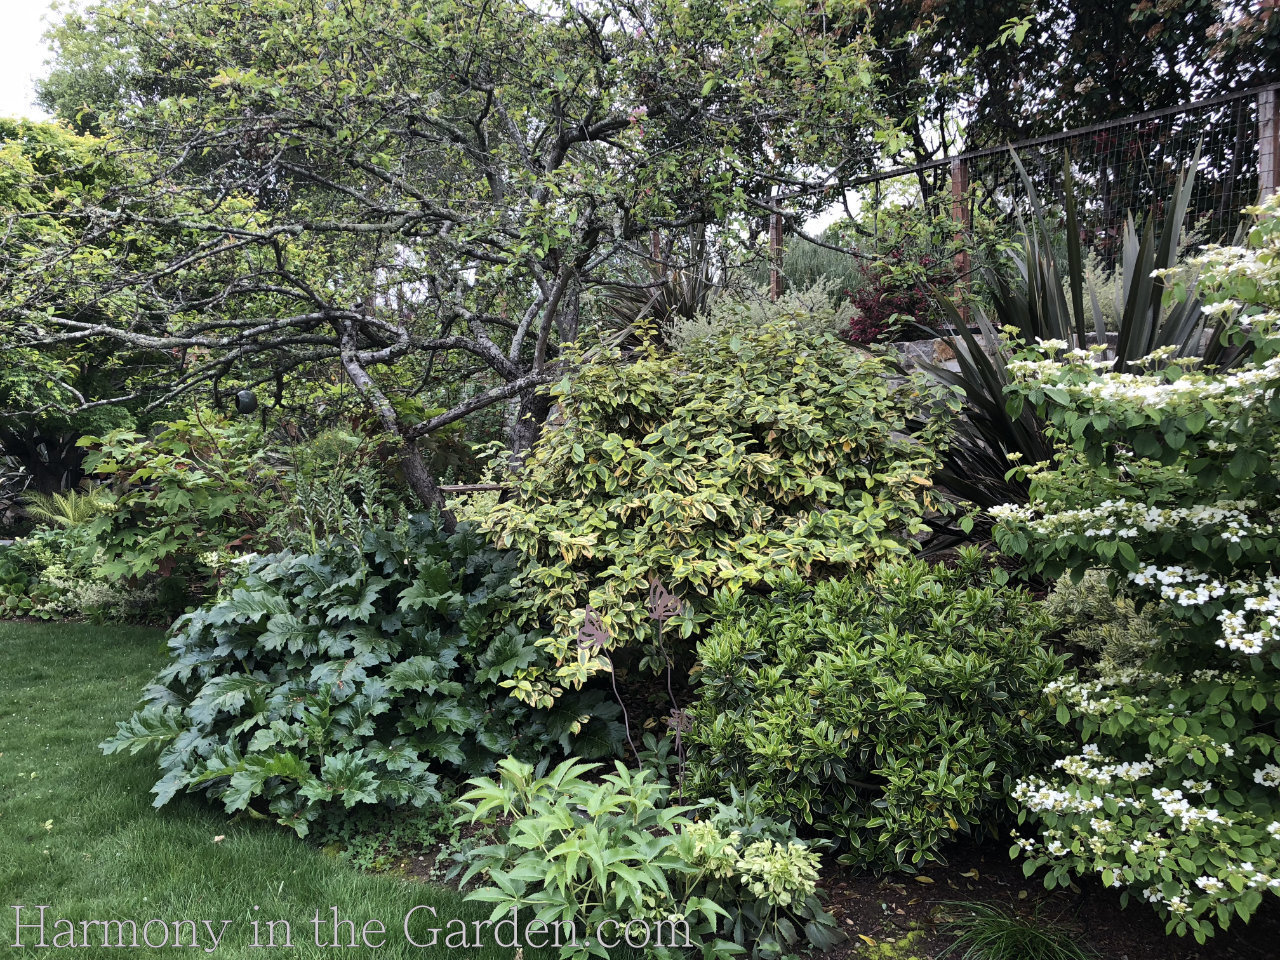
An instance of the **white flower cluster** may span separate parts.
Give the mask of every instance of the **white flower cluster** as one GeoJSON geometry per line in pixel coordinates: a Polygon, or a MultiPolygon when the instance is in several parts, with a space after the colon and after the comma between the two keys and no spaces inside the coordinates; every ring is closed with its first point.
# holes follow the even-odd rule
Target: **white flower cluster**
{"type": "Polygon", "coordinates": [[[1202,305],[1201,312],[1205,315],[1211,318],[1216,318],[1222,315],[1238,312],[1243,306],[1239,303],[1231,299],[1224,299],[1224,300],[1209,304],[1202,305]]]}
{"type": "MultiPolygon", "coordinates": [[[[1071,382],[1061,376],[1072,366],[1081,366],[1073,358],[1011,361],[1007,367],[1014,380],[1038,385],[1048,383],[1067,393],[1073,403],[1110,405],[1118,403],[1139,406],[1150,412],[1201,406],[1207,401],[1226,401],[1221,405],[1232,410],[1242,409],[1276,388],[1280,380],[1280,355],[1257,366],[1246,367],[1234,373],[1209,375],[1189,374],[1172,381],[1157,375],[1097,371],[1095,378],[1082,383],[1071,382]]],[[[1272,322],[1280,321],[1280,317],[1266,315],[1252,319],[1272,322]]],[[[1088,365],[1097,367],[1100,361],[1090,361],[1088,365]]],[[[1231,416],[1227,409],[1224,416],[1231,416]]]]}
{"type": "Polygon", "coordinates": [[[1160,598],[1186,607],[1200,606],[1227,596],[1239,601],[1243,609],[1224,609],[1216,615],[1223,632],[1216,644],[1231,651],[1251,655],[1261,653],[1266,643],[1280,634],[1280,577],[1270,576],[1260,581],[1235,581],[1228,584],[1176,565],[1165,568],[1148,565],[1139,571],[1130,573],[1129,580],[1138,587],[1157,587],[1160,598]]]}
{"type": "Polygon", "coordinates": [[[1120,762],[1111,757],[1103,756],[1097,744],[1085,744],[1080,755],[1064,757],[1052,765],[1078,780],[1086,780],[1099,785],[1108,785],[1117,780],[1132,782],[1151,775],[1168,760],[1155,757],[1148,753],[1144,760],[1120,762]]]}
{"type": "Polygon", "coordinates": [[[1158,507],[1122,499],[1106,500],[1096,506],[1050,513],[1043,502],[1024,505],[1004,504],[990,508],[989,513],[995,520],[1015,522],[1026,526],[1031,534],[1048,537],[1077,534],[1100,538],[1113,537],[1132,539],[1144,532],[1153,533],[1172,529],[1205,531],[1227,542],[1239,542],[1244,536],[1268,536],[1276,530],[1274,522],[1259,522],[1247,512],[1258,508],[1257,500],[1248,499],[1195,505],[1190,507],[1158,507]]]}
{"type": "MultiPolygon", "coordinates": [[[[1222,290],[1228,294],[1250,291],[1245,298],[1249,305],[1275,305],[1280,298],[1280,231],[1265,229],[1259,231],[1260,242],[1249,246],[1232,246],[1212,245],[1206,247],[1192,263],[1203,268],[1202,291],[1207,294],[1222,290]]],[[[1274,223],[1280,214],[1280,201],[1273,195],[1256,206],[1246,208],[1245,212],[1259,217],[1261,224],[1274,223]]],[[[1246,304],[1237,302],[1229,297],[1221,301],[1233,307],[1243,308],[1246,304]]],[[[1214,308],[1223,313],[1228,308],[1215,306],[1204,308],[1206,313],[1212,313],[1214,308]]],[[[1258,319],[1251,316],[1250,321],[1256,324],[1258,319]]]]}
{"type": "Polygon", "coordinates": [[[1237,872],[1244,878],[1247,885],[1253,888],[1266,888],[1274,891],[1280,889],[1280,876],[1274,876],[1256,869],[1254,864],[1246,862],[1238,865],[1237,872]]]}
{"type": "Polygon", "coordinates": [[[1206,574],[1187,570],[1177,565],[1161,569],[1151,564],[1138,571],[1129,573],[1129,580],[1137,586],[1151,586],[1158,583],[1161,598],[1185,606],[1202,606],[1225,595],[1228,589],[1218,579],[1210,580],[1206,574]]]}
{"type": "Polygon", "coordinates": [[[1105,800],[1101,797],[1082,797],[1070,792],[1059,789],[1043,779],[1035,777],[1020,781],[1014,786],[1013,797],[1033,812],[1050,812],[1058,814],[1071,813],[1088,813],[1103,810],[1105,800]]]}
{"type": "Polygon", "coordinates": [[[1191,909],[1186,901],[1185,896],[1177,895],[1169,898],[1165,898],[1160,888],[1152,886],[1143,891],[1144,899],[1153,903],[1162,904],[1172,913],[1178,915],[1186,913],[1191,909]]]}
{"type": "Polygon", "coordinates": [[[1098,678],[1089,681],[1077,682],[1070,679],[1054,681],[1045,686],[1045,694],[1052,698],[1059,697],[1072,705],[1077,712],[1088,716],[1099,717],[1116,711],[1125,705],[1146,706],[1149,699],[1144,695],[1127,693],[1117,696],[1099,695],[1112,686],[1118,686],[1114,680],[1098,678]]]}
{"type": "Polygon", "coordinates": [[[1214,896],[1223,893],[1226,889],[1226,885],[1216,877],[1202,876],[1195,881],[1197,886],[1207,894],[1214,896]]]}
{"type": "MultiPolygon", "coordinates": [[[[1243,862],[1233,867],[1227,868],[1225,872],[1228,877],[1238,877],[1246,888],[1280,890],[1280,877],[1273,877],[1257,869],[1253,862],[1243,862]]],[[[1205,894],[1223,900],[1229,899],[1231,892],[1226,882],[1218,877],[1203,875],[1194,882],[1205,894]]]]}
{"type": "Polygon", "coordinates": [[[1222,816],[1216,808],[1196,807],[1183,797],[1182,791],[1158,788],[1152,792],[1152,796],[1159,804],[1166,816],[1180,819],[1182,829],[1186,830],[1200,823],[1216,824],[1229,826],[1232,821],[1222,816]]]}
{"type": "Polygon", "coordinates": [[[1044,339],[1037,337],[1036,342],[1044,351],[1059,351],[1069,349],[1070,345],[1066,340],[1058,339],[1044,339]]]}
{"type": "Polygon", "coordinates": [[[1224,633],[1218,640],[1217,645],[1233,651],[1251,655],[1261,653],[1267,641],[1273,639],[1280,630],[1280,577],[1270,576],[1260,583],[1236,583],[1231,586],[1232,595],[1243,599],[1243,611],[1233,610],[1222,610],[1217,617],[1224,633]],[[1251,623],[1250,613],[1256,615],[1251,623]]]}
{"type": "Polygon", "coordinates": [[[1266,764],[1261,768],[1254,771],[1253,778],[1256,783],[1264,786],[1275,787],[1280,787],[1280,768],[1274,764],[1266,764]]]}

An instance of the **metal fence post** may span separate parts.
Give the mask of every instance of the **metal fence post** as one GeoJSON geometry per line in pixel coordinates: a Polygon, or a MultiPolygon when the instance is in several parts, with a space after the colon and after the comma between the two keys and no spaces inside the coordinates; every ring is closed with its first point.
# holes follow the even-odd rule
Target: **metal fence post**
{"type": "Polygon", "coordinates": [[[782,237],[783,225],[783,218],[781,214],[775,213],[770,216],[769,248],[770,270],[770,298],[774,301],[778,300],[781,295],[783,286],[782,267],[783,251],[782,237]]]}
{"type": "Polygon", "coordinates": [[[1280,99],[1277,95],[1277,90],[1273,88],[1258,92],[1257,98],[1259,149],[1258,153],[1259,187],[1261,196],[1265,198],[1280,189],[1280,99]]]}
{"type": "Polygon", "coordinates": [[[957,227],[953,239],[958,245],[953,262],[956,278],[954,290],[962,319],[967,323],[969,316],[967,301],[968,278],[970,271],[970,260],[968,241],[971,224],[969,208],[966,202],[969,184],[969,168],[967,160],[958,158],[951,161],[950,168],[952,195],[952,218],[957,227]]]}

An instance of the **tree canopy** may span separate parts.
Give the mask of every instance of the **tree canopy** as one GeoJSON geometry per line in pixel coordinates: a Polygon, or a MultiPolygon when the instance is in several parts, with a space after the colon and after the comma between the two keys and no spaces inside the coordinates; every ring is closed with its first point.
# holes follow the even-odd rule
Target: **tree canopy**
{"type": "Polygon", "coordinates": [[[419,450],[424,437],[488,405],[508,403],[512,449],[526,450],[548,411],[543,385],[555,379],[560,349],[583,331],[582,294],[646,258],[652,232],[709,227],[730,244],[748,237],[784,194],[791,215],[817,204],[871,157],[876,126],[869,37],[861,4],[836,2],[821,13],[802,3],[595,0],[539,5],[461,0],[254,1],[110,0],[92,11],[95,35],[128,52],[129,92],[92,115],[104,132],[104,155],[130,171],[129,180],[76,207],[71,233],[28,263],[45,281],[8,304],[29,343],[110,342],[135,350],[179,349],[185,360],[165,396],[225,384],[268,385],[299,369],[341,370],[403,451],[407,478],[424,501],[441,502],[419,450]],[[131,269],[88,253],[108,246],[156,250],[162,239],[167,252],[131,269]]]}
{"type": "Polygon", "coordinates": [[[1264,7],[1185,0],[909,0],[873,3],[872,29],[884,58],[884,110],[902,126],[899,159],[911,162],[956,152],[959,145],[991,146],[1052,133],[1256,86],[1274,80],[1280,67],[1280,20],[1264,7]]]}
{"type": "MultiPolygon", "coordinates": [[[[175,358],[154,349],[119,353],[106,344],[74,341],[42,346],[30,336],[34,326],[0,325],[0,346],[7,360],[0,370],[0,446],[7,456],[19,459],[37,490],[56,490],[80,480],[82,455],[76,443],[83,434],[136,424],[136,412],[158,393],[155,383],[164,380],[175,358]]],[[[61,285],[52,279],[59,270],[32,269],[35,264],[56,268],[58,257],[76,247],[80,263],[123,264],[131,257],[148,257],[146,250],[128,251],[100,240],[82,245],[80,209],[99,203],[122,176],[119,166],[110,162],[98,139],[74,134],[58,124],[0,119],[0,210],[5,212],[6,230],[0,249],[0,305],[34,302],[55,313],[71,308],[87,321],[103,321],[108,315],[89,298],[80,297],[70,304],[61,300],[61,285]]]]}

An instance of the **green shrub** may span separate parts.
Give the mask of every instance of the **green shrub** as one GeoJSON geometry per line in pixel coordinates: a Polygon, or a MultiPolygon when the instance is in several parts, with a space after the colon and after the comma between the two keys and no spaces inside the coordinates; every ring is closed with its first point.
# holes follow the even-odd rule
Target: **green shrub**
{"type": "MultiPolygon", "coordinates": [[[[670,804],[670,787],[646,768],[634,773],[618,762],[616,771],[598,778],[598,766],[566,761],[548,772],[511,759],[500,762],[498,780],[475,780],[460,801],[460,822],[482,823],[498,831],[497,842],[474,850],[464,882],[479,874],[488,882],[467,898],[494,904],[494,921],[514,909],[532,909],[548,925],[571,923],[593,933],[603,921],[648,920],[655,938],[645,955],[679,956],[686,940],[707,958],[739,953],[749,944],[753,957],[781,957],[804,939],[825,950],[839,939],[832,920],[815,896],[820,856],[792,834],[788,825],[743,816],[725,808],[698,822],[688,816],[698,808],[670,804]]],[[[564,955],[610,955],[598,941],[564,955]]]]}
{"type": "MultiPolygon", "coordinates": [[[[846,302],[865,280],[865,255],[851,254],[814,243],[800,236],[792,235],[785,241],[781,269],[786,290],[807,290],[821,283],[829,293],[832,305],[839,306],[846,302]]],[[[743,280],[757,288],[767,288],[771,278],[770,263],[762,258],[749,264],[741,271],[743,280]]],[[[847,240],[837,236],[828,238],[834,246],[846,244],[847,240]]]]}
{"type": "Polygon", "coordinates": [[[267,529],[272,538],[303,550],[315,550],[321,541],[334,537],[357,541],[370,527],[391,525],[400,514],[398,498],[389,484],[384,463],[378,458],[378,441],[341,429],[326,429],[310,439],[273,454],[273,459],[280,465],[281,509],[268,519],[267,529]]]}
{"type": "Polygon", "coordinates": [[[11,545],[0,546],[0,617],[9,618],[29,615],[34,603],[29,592],[36,574],[28,565],[21,541],[16,541],[11,545]]]}
{"type": "Polygon", "coordinates": [[[1163,620],[1159,642],[1138,669],[1107,671],[1095,679],[1065,678],[1048,689],[1060,720],[1078,741],[1079,751],[1016,787],[1024,819],[1035,821],[1040,837],[1022,837],[1013,853],[1026,853],[1025,871],[1043,868],[1046,887],[1066,886],[1074,875],[1093,875],[1150,903],[1165,918],[1168,931],[1204,939],[1236,920],[1247,921],[1280,890],[1280,528],[1280,475],[1280,196],[1263,205],[1246,247],[1210,248],[1201,260],[1203,309],[1225,333],[1216,347],[1241,352],[1246,361],[1230,370],[1200,368],[1166,349],[1128,373],[1045,344],[1013,362],[1015,405],[1024,401],[1049,423],[1060,446],[1054,463],[1032,472],[1029,504],[995,509],[997,543],[1046,575],[1092,566],[1108,567],[1128,597],[1155,610],[1163,620]]]}
{"type": "Polygon", "coordinates": [[[644,600],[652,579],[659,580],[686,605],[669,632],[690,638],[705,620],[710,598],[718,588],[758,585],[787,570],[807,575],[841,574],[885,556],[904,553],[911,536],[923,529],[938,439],[947,427],[942,416],[915,441],[904,436],[908,418],[923,406],[921,382],[895,377],[887,360],[851,350],[830,333],[817,333],[821,320],[790,301],[761,318],[749,308],[674,353],[649,343],[625,359],[615,351],[577,368],[551,391],[564,417],[539,439],[510,500],[494,506],[481,521],[500,543],[521,553],[537,617],[550,628],[545,643],[559,669],[525,674],[516,689],[530,701],[549,695],[553,683],[577,684],[606,667],[609,650],[639,647],[652,633],[644,600]],[[608,635],[601,649],[575,645],[588,605],[596,610],[608,635]]]}
{"type": "Polygon", "coordinates": [[[1060,673],[1063,661],[1040,643],[1048,624],[1035,601],[1023,590],[983,585],[985,570],[979,553],[964,552],[953,570],[918,562],[885,563],[866,575],[810,586],[796,578],[782,583],[769,599],[730,598],[717,609],[719,621],[698,648],[702,668],[687,741],[695,790],[754,785],[773,815],[794,817],[843,848],[841,862],[874,869],[914,870],[922,863],[941,859],[941,845],[954,836],[984,833],[1000,819],[1009,785],[1050,751],[1040,690],[1060,673]]]}
{"type": "Polygon", "coordinates": [[[267,813],[303,834],[327,804],[420,803],[436,798],[440,772],[482,773],[507,754],[536,756],[558,749],[594,757],[614,753],[620,736],[613,704],[594,692],[564,698],[554,710],[534,710],[510,698],[500,684],[537,657],[534,639],[506,623],[512,595],[513,558],[489,547],[464,525],[450,538],[439,532],[429,517],[418,516],[401,529],[367,531],[360,544],[329,541],[315,555],[287,552],[246,560],[244,578],[222,599],[181,618],[170,633],[172,660],[145,693],[145,704],[102,746],[106,753],[157,749],[164,776],[153,788],[160,806],[182,789],[219,799],[228,810],[267,813]]]}
{"type": "Polygon", "coordinates": [[[856,311],[846,301],[845,294],[830,278],[819,278],[810,284],[785,290],[776,301],[771,299],[767,287],[756,289],[729,289],[712,301],[707,309],[690,318],[679,318],[663,331],[667,341],[678,353],[698,352],[698,342],[726,331],[739,331],[773,324],[783,317],[794,325],[796,334],[805,339],[822,341],[826,336],[840,336],[856,311]]]}
{"type": "Polygon", "coordinates": [[[105,576],[102,566],[104,554],[94,537],[90,521],[115,509],[114,498],[103,487],[87,484],[86,489],[48,494],[32,493],[23,497],[28,515],[41,523],[31,533],[0,549],[0,617],[25,616],[46,620],[71,619],[135,623],[153,620],[161,611],[156,583],[149,579],[120,581],[105,576]]]}
{"type": "Polygon", "coordinates": [[[166,608],[160,594],[160,584],[152,580],[117,582],[104,577],[100,565],[101,553],[85,525],[42,528],[0,549],[0,617],[23,616],[46,620],[87,619],[96,622],[138,623],[154,621],[166,608]]]}
{"type": "Polygon", "coordinates": [[[120,579],[169,571],[176,563],[191,567],[209,579],[224,571],[230,553],[263,546],[263,531],[280,506],[279,469],[269,462],[264,433],[250,421],[232,422],[216,414],[195,409],[189,419],[171,422],[152,440],[130,430],[116,430],[101,438],[84,437],[80,445],[96,447],[86,458],[86,465],[99,475],[114,478],[119,489],[115,508],[90,521],[87,526],[102,549],[101,570],[107,578],[120,579]]]}

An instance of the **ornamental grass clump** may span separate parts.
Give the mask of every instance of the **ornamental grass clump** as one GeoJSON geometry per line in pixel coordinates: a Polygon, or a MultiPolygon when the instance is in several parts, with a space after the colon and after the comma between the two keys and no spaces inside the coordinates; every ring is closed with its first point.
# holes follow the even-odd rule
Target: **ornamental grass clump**
{"type": "MultiPolygon", "coordinates": [[[[642,651],[654,635],[644,600],[655,578],[683,602],[684,611],[667,625],[668,638],[691,638],[702,631],[712,596],[720,589],[757,586],[785,572],[808,576],[842,575],[886,557],[905,553],[931,505],[931,480],[946,427],[945,409],[914,439],[906,435],[910,418],[939,405],[923,381],[898,377],[887,360],[849,349],[808,310],[800,312],[788,301],[762,316],[745,306],[736,321],[731,308],[717,311],[724,323],[675,352],[650,339],[628,357],[611,350],[571,373],[551,390],[564,422],[545,431],[524,467],[511,500],[495,505],[480,521],[501,546],[519,551],[532,596],[529,616],[549,630],[543,643],[557,666],[552,672],[529,670],[515,687],[518,695],[535,701],[608,668],[611,654],[621,648],[642,651]],[[606,639],[587,646],[575,642],[589,608],[597,613],[606,639]]],[[[649,662],[660,668],[668,661],[655,653],[649,662]]]]}
{"type": "Polygon", "coordinates": [[[1190,369],[1165,351],[1122,373],[1087,352],[1044,343],[1015,362],[1011,407],[1031,403],[1048,419],[1058,446],[1057,461],[1031,471],[1031,503],[994,510],[998,543],[1044,574],[1106,566],[1119,592],[1160,617],[1162,636],[1143,663],[1131,667],[1105,666],[1096,679],[1065,678],[1045,689],[1059,720],[1078,737],[1078,750],[1015,788],[1024,820],[1035,823],[1039,837],[1020,837],[1013,853],[1025,853],[1027,875],[1043,867],[1046,886],[1066,885],[1073,875],[1091,874],[1150,903],[1166,918],[1169,931],[1203,940],[1235,919],[1249,920],[1269,893],[1280,892],[1280,530],[1280,255],[1280,198],[1261,206],[1247,247],[1211,248],[1202,256],[1204,309],[1224,323],[1223,346],[1243,350],[1249,359],[1229,372],[1190,369]]]}

